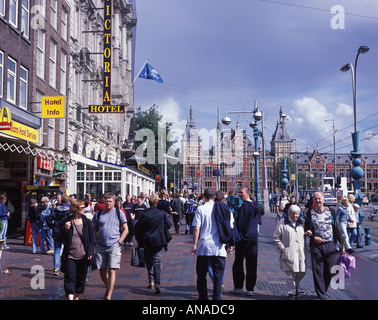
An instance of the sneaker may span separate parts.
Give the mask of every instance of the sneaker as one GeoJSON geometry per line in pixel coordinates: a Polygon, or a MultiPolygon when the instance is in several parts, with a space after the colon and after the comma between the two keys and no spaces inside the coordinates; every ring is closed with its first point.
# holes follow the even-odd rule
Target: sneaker
{"type": "Polygon", "coordinates": [[[254,296],[254,291],[247,291],[247,295],[250,296],[254,296]]]}
{"type": "Polygon", "coordinates": [[[154,289],[154,283],[150,282],[148,286],[147,285],[147,289],[154,289]]]}
{"type": "Polygon", "coordinates": [[[243,293],[243,289],[238,289],[234,288],[230,291],[235,294],[239,294],[243,293]]]}
{"type": "Polygon", "coordinates": [[[288,295],[288,300],[295,300],[295,295],[291,293],[288,295]]]}
{"type": "Polygon", "coordinates": [[[53,271],[55,276],[58,276],[59,274],[59,269],[54,269],[53,271]]]}
{"type": "Polygon", "coordinates": [[[53,254],[54,252],[54,250],[49,250],[45,253],[49,254],[53,254]]]}

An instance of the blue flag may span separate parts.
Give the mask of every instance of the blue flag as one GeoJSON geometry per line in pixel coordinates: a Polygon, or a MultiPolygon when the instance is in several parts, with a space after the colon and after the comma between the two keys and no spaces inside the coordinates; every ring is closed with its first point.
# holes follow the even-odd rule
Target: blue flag
{"type": "Polygon", "coordinates": [[[163,81],[158,72],[152,66],[147,63],[146,62],[145,66],[141,72],[139,76],[140,78],[151,79],[156,81],[160,83],[163,83],[163,81]]]}

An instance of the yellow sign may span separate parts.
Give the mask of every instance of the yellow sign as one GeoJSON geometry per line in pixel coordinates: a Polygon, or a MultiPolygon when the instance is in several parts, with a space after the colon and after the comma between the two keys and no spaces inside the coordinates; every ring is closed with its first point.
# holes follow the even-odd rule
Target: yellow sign
{"type": "Polygon", "coordinates": [[[0,121],[2,125],[0,128],[0,132],[15,137],[30,141],[34,143],[38,143],[39,135],[38,130],[27,126],[12,120],[10,111],[8,107],[3,107],[0,112],[0,121]],[[7,120],[4,123],[4,117],[7,120]],[[3,114],[6,112],[6,115],[3,114]]]}
{"type": "Polygon", "coordinates": [[[63,96],[45,96],[43,97],[42,98],[42,113],[41,117],[44,118],[64,118],[65,116],[65,97],[63,96]]]}
{"type": "Polygon", "coordinates": [[[123,105],[89,105],[89,113],[124,113],[125,111],[125,106],[123,105]]]}

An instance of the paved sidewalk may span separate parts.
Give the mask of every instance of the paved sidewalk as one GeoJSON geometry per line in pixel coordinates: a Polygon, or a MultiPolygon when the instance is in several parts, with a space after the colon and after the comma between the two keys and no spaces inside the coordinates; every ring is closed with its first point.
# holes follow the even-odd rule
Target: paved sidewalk
{"type": "MultiPolygon", "coordinates": [[[[113,300],[196,300],[198,296],[196,286],[195,256],[191,255],[192,236],[184,234],[184,226],[181,226],[181,234],[173,234],[173,238],[163,258],[163,269],[161,275],[162,294],[156,294],[153,290],[147,289],[147,273],[145,268],[130,267],[131,251],[129,246],[122,253],[121,270],[117,271],[115,289],[113,295],[113,300]]],[[[52,270],[52,255],[31,254],[31,247],[23,245],[23,237],[7,240],[10,248],[3,251],[1,263],[3,270],[9,272],[0,274],[0,299],[62,300],[66,300],[63,289],[63,274],[54,277],[52,270]],[[36,272],[31,272],[32,266],[42,266],[45,273],[44,289],[33,289],[30,283],[35,283],[36,272]]],[[[284,272],[279,269],[279,254],[274,245],[272,237],[276,222],[273,214],[268,213],[263,218],[263,223],[260,229],[257,284],[254,296],[250,297],[245,294],[235,295],[230,292],[233,287],[232,275],[233,253],[229,254],[226,265],[223,300],[287,300],[284,272]]],[[[89,273],[83,300],[102,300],[105,292],[105,288],[97,270],[89,273]]],[[[312,277],[311,265],[308,254],[307,265],[307,273],[301,283],[301,294],[298,300],[316,300],[312,277]]],[[[328,294],[329,300],[355,300],[359,299],[348,288],[344,290],[334,290],[330,288],[328,294]]],[[[210,298],[212,293],[212,285],[209,279],[208,284],[210,298]]]]}

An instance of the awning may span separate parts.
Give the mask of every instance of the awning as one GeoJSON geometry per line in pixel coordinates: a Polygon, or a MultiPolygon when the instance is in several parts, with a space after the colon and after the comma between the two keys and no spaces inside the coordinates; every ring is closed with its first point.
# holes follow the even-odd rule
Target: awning
{"type": "Polygon", "coordinates": [[[0,141],[0,150],[21,153],[29,154],[34,157],[40,156],[44,156],[51,160],[58,161],[72,165],[76,165],[76,161],[70,157],[70,152],[62,150],[57,150],[52,148],[48,148],[37,145],[31,142],[13,137],[0,133],[0,139],[1,139],[6,141],[0,141]]]}
{"type": "Polygon", "coordinates": [[[97,162],[93,160],[87,158],[78,154],[72,153],[71,151],[71,160],[74,160],[76,162],[80,162],[86,164],[87,164],[94,167],[98,167],[97,162]]]}

